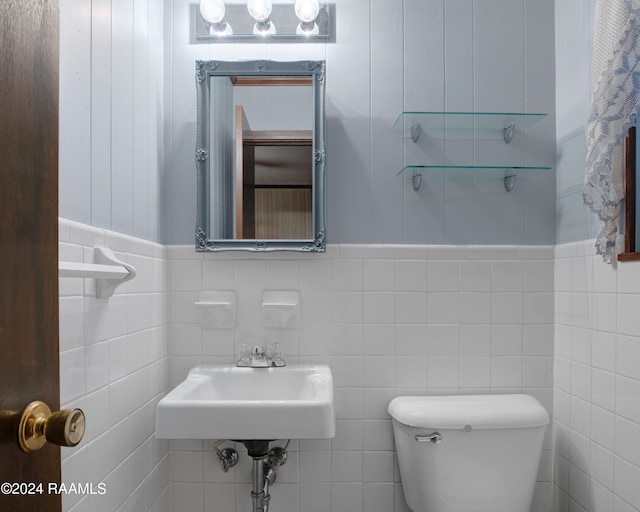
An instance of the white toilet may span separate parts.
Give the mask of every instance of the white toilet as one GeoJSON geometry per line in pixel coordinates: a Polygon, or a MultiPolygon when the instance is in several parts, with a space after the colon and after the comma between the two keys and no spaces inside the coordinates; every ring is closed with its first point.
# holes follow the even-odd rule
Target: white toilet
{"type": "Polygon", "coordinates": [[[412,512],[529,512],[535,484],[545,430],[550,418],[545,409],[534,397],[527,395],[473,395],[467,396],[413,396],[397,397],[390,402],[388,410],[392,418],[400,472],[406,501],[412,512]]]}

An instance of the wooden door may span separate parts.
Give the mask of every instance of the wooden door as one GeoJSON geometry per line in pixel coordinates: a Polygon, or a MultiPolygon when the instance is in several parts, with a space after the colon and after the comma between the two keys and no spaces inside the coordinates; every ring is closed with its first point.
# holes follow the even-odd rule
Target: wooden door
{"type": "Polygon", "coordinates": [[[10,512],[35,511],[57,512],[61,510],[61,495],[49,493],[48,483],[60,483],[60,448],[49,444],[34,454],[23,454],[17,443],[17,422],[19,413],[33,400],[43,400],[53,411],[59,408],[58,274],[58,84],[59,39],[58,32],[58,0],[0,0],[0,342],[2,349],[0,360],[0,482],[34,484],[30,487],[16,488],[17,494],[6,494],[7,487],[0,488],[0,510],[10,512]],[[30,490],[33,494],[22,495],[30,490]]]}

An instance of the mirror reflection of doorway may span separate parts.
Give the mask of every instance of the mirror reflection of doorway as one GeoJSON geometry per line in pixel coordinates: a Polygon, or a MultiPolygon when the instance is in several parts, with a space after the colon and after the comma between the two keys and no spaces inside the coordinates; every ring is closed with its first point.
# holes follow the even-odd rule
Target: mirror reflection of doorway
{"type": "Polygon", "coordinates": [[[242,237],[246,239],[309,239],[312,235],[312,146],[311,133],[306,131],[252,132],[248,131],[243,134],[243,188],[242,237]]]}
{"type": "Polygon", "coordinates": [[[286,240],[300,240],[313,238],[313,130],[295,129],[252,130],[243,105],[235,105],[235,112],[235,218],[235,239],[286,240]]]}
{"type": "Polygon", "coordinates": [[[231,80],[233,87],[234,118],[235,208],[235,240],[307,240],[314,238],[313,211],[313,114],[311,107],[312,82],[310,77],[267,77],[233,76],[231,80]]]}

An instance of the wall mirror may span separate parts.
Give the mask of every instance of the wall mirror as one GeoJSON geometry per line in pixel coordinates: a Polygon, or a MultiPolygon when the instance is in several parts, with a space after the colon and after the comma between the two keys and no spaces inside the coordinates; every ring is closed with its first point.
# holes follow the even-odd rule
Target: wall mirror
{"type": "Polygon", "coordinates": [[[223,61],[196,61],[197,107],[197,130],[196,153],[197,185],[196,251],[245,250],[263,251],[286,250],[321,252],[325,250],[325,61],[280,62],[270,61],[227,62],[223,61]]]}

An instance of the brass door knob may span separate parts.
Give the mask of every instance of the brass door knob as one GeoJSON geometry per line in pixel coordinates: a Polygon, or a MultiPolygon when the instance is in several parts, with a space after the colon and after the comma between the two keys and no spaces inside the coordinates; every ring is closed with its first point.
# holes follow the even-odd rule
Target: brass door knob
{"type": "Polygon", "coordinates": [[[21,449],[27,453],[32,453],[42,448],[47,441],[60,446],[75,446],[82,440],[85,430],[85,416],[81,409],[62,410],[52,413],[48,406],[40,401],[34,401],[27,406],[22,413],[19,425],[18,436],[21,449]]]}

